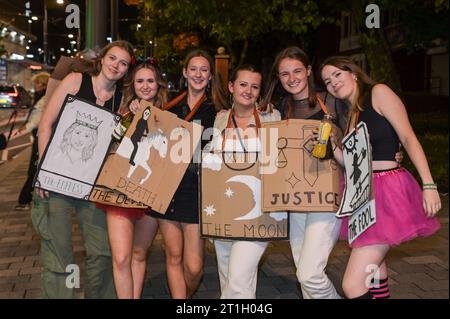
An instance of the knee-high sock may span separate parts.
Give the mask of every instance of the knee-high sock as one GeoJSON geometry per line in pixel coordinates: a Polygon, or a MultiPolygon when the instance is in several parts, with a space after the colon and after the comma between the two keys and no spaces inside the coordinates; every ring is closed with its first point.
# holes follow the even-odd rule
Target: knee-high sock
{"type": "Polygon", "coordinates": [[[372,284],[369,290],[372,295],[373,300],[374,299],[386,299],[390,298],[390,294],[388,282],[388,278],[384,278],[386,279],[381,279],[379,280],[379,284],[375,286],[373,278],[372,280],[372,284]]]}

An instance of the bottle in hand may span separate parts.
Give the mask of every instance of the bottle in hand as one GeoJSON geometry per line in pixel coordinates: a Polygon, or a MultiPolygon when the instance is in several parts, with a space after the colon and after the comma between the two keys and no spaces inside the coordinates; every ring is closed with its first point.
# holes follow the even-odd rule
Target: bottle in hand
{"type": "Polygon", "coordinates": [[[329,114],[325,114],[323,119],[322,120],[319,128],[318,139],[317,143],[314,147],[312,154],[315,157],[320,159],[324,158],[326,154],[328,141],[332,130],[332,116],[329,114]]]}
{"type": "Polygon", "coordinates": [[[120,142],[125,134],[128,128],[132,122],[134,115],[131,111],[129,111],[123,115],[121,120],[120,121],[117,125],[112,134],[112,139],[117,142],[120,142]]]}

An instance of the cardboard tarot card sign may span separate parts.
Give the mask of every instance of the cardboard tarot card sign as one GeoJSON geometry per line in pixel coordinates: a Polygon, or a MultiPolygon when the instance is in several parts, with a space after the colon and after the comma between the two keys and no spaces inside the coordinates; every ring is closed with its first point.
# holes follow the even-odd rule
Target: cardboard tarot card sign
{"type": "Polygon", "coordinates": [[[351,215],[348,222],[348,239],[349,245],[370,227],[376,223],[376,219],[375,200],[371,199],[362,206],[351,215]]]}
{"type": "Polygon", "coordinates": [[[271,163],[272,167],[265,167],[262,171],[262,186],[263,190],[262,207],[263,211],[325,212],[335,212],[339,205],[341,196],[340,187],[341,169],[334,160],[321,160],[311,156],[314,145],[314,138],[312,131],[320,125],[320,121],[313,120],[290,119],[282,121],[263,123],[262,138],[263,144],[262,163],[271,163]]]}
{"type": "Polygon", "coordinates": [[[114,190],[99,185],[95,185],[91,192],[89,199],[90,201],[108,205],[121,207],[124,208],[140,208],[144,209],[149,207],[147,205],[137,202],[129,198],[124,194],[114,190]]]}
{"type": "Polygon", "coordinates": [[[345,170],[345,187],[340,206],[336,214],[337,218],[351,215],[367,203],[373,196],[372,169],[372,156],[371,152],[368,132],[365,123],[361,122],[357,125],[357,129],[353,129],[350,133],[346,135],[342,141],[342,146],[345,170]]]}
{"type": "Polygon", "coordinates": [[[289,227],[287,212],[263,213],[261,209],[261,181],[259,172],[258,153],[224,153],[220,152],[210,153],[203,152],[202,157],[201,182],[201,204],[200,213],[201,235],[205,237],[228,239],[251,240],[270,240],[287,239],[289,227]]]}
{"type": "Polygon", "coordinates": [[[148,102],[142,101],[141,111],[135,115],[133,120],[121,142],[115,154],[111,154],[103,167],[96,184],[113,189],[125,195],[129,198],[150,207],[155,211],[161,214],[165,213],[175,192],[178,187],[191,160],[193,153],[201,139],[202,127],[198,124],[179,119],[175,114],[151,106],[148,102]]]}
{"type": "Polygon", "coordinates": [[[54,130],[39,167],[34,186],[80,199],[88,199],[106,155],[111,141],[111,135],[118,119],[113,113],[103,108],[72,95],[68,94],[63,104],[54,130]]]}

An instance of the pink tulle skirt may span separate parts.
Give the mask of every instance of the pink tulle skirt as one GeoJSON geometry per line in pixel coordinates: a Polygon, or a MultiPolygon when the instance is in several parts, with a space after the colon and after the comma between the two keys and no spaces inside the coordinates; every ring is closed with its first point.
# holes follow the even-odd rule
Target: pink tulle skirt
{"type": "Polygon", "coordinates": [[[110,205],[98,203],[96,203],[96,207],[100,209],[109,214],[113,214],[124,217],[135,219],[139,219],[143,217],[148,209],[132,208],[126,208],[110,205]]]}
{"type": "MultiPolygon", "coordinates": [[[[422,195],[422,190],[413,176],[404,168],[397,169],[373,173],[376,216],[376,223],[370,227],[356,239],[352,242],[351,247],[354,248],[377,244],[388,244],[392,246],[411,240],[417,237],[426,237],[432,235],[440,228],[440,224],[436,217],[428,218],[423,208],[422,195]]],[[[341,230],[341,238],[347,240],[348,236],[348,217],[344,217],[341,230]]]]}

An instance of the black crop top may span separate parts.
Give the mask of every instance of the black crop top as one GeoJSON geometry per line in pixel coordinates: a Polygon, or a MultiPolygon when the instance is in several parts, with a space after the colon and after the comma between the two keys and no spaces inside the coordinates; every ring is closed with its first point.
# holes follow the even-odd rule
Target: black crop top
{"type": "Polygon", "coordinates": [[[372,147],[372,161],[395,161],[395,155],[399,150],[399,139],[397,134],[392,126],[387,119],[375,111],[372,104],[372,90],[367,95],[364,100],[363,108],[364,110],[360,112],[359,118],[359,122],[364,122],[367,126],[369,134],[370,143],[372,147]]]}

